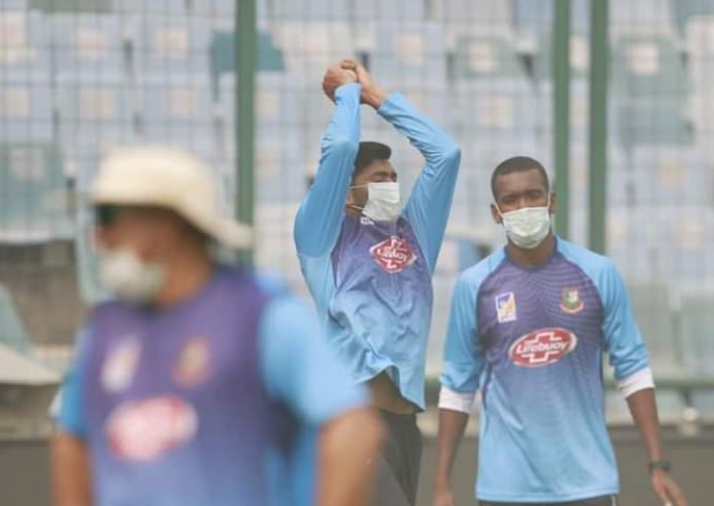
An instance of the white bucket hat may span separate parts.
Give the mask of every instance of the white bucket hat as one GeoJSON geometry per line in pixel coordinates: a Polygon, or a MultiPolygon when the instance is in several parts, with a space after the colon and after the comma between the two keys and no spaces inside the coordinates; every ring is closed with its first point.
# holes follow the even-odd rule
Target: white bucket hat
{"type": "Polygon", "coordinates": [[[91,201],[96,205],[155,206],[173,210],[194,226],[220,243],[233,248],[246,249],[252,245],[252,229],[222,215],[218,206],[219,197],[217,189],[210,176],[207,167],[199,159],[180,149],[157,146],[123,148],[109,154],[102,162],[101,167],[90,193],[91,201]]]}

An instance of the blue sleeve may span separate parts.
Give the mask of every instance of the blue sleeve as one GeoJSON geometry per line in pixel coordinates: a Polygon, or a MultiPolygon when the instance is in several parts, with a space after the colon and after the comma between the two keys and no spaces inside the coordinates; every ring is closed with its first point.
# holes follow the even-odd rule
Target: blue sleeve
{"type": "Polygon", "coordinates": [[[59,406],[56,422],[60,429],[79,438],[83,438],[87,435],[86,418],[86,412],[84,404],[84,378],[88,354],[89,340],[89,335],[87,331],[81,331],[77,337],[75,351],[75,358],[64,380],[60,391],[59,406]]]}
{"type": "Polygon", "coordinates": [[[606,267],[601,275],[599,286],[603,305],[604,313],[603,331],[611,364],[614,368],[614,375],[617,380],[625,378],[649,366],[648,354],[639,329],[636,323],[632,312],[631,303],[623,280],[619,273],[611,262],[607,261],[606,267]]]}
{"type": "Polygon", "coordinates": [[[322,142],[320,163],[316,178],[297,214],[294,229],[294,237],[298,253],[311,257],[318,257],[327,254],[334,246],[339,236],[344,216],[344,209],[354,168],[354,163],[359,146],[360,132],[360,95],[361,87],[357,84],[348,84],[337,89],[333,116],[322,142]]]}
{"type": "Polygon", "coordinates": [[[472,279],[470,271],[465,271],[459,278],[455,286],[453,295],[449,322],[445,344],[443,373],[440,378],[441,384],[450,390],[457,392],[474,392],[479,389],[479,379],[485,362],[477,331],[477,306],[476,302],[479,285],[472,279]]]}
{"type": "Polygon", "coordinates": [[[304,303],[291,296],[278,296],[270,303],[261,318],[259,333],[261,360],[266,383],[270,394],[286,403],[305,425],[321,425],[351,409],[366,405],[368,401],[366,390],[350,381],[346,368],[330,353],[312,310],[304,303]]]}
{"type": "Polygon", "coordinates": [[[401,94],[394,93],[380,106],[379,114],[392,124],[419,150],[426,161],[426,165],[416,183],[404,212],[404,216],[412,226],[426,255],[430,270],[434,271],[450,213],[461,156],[460,149],[451,137],[422,113],[401,94]]]}

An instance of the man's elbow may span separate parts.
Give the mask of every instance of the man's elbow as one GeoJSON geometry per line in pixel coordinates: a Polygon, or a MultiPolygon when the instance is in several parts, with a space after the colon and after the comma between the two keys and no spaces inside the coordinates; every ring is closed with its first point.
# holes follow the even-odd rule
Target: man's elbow
{"type": "Polygon", "coordinates": [[[447,165],[454,167],[454,169],[458,169],[461,159],[462,152],[461,147],[452,141],[451,145],[445,150],[444,158],[447,165]]]}

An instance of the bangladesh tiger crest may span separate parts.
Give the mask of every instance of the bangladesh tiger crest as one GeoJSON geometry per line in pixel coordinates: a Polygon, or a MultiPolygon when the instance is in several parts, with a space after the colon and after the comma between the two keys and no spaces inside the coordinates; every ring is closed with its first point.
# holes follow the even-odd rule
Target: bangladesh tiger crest
{"type": "Polygon", "coordinates": [[[576,314],[583,310],[585,306],[585,302],[581,299],[578,288],[566,288],[562,291],[562,295],[560,305],[561,310],[570,314],[576,314]]]}

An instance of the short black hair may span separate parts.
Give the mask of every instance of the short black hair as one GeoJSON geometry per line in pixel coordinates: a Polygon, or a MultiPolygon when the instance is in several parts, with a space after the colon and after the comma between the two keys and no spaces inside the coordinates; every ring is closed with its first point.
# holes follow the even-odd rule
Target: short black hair
{"type": "Polygon", "coordinates": [[[532,170],[537,170],[540,174],[547,192],[550,192],[550,184],[548,175],[546,170],[541,163],[531,157],[523,156],[516,156],[507,159],[499,164],[495,169],[491,178],[491,188],[494,200],[497,200],[496,189],[496,182],[498,177],[517,172],[524,172],[532,170]]]}
{"type": "Polygon", "coordinates": [[[354,166],[353,178],[358,176],[362,171],[376,161],[385,161],[390,159],[392,152],[390,147],[382,143],[371,141],[363,141],[365,142],[360,142],[358,151],[355,159],[354,166]]]}

